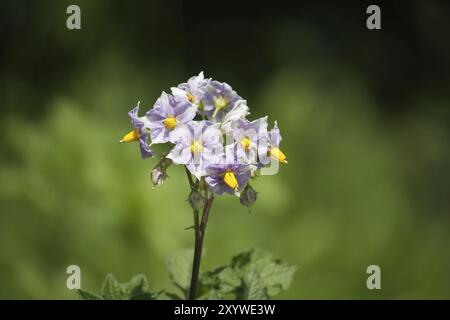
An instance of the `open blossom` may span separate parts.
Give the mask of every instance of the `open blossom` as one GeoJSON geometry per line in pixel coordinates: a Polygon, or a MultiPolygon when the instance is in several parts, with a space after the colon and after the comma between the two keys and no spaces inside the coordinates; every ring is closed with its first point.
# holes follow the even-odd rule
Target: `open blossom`
{"type": "Polygon", "coordinates": [[[199,178],[206,174],[206,167],[210,165],[219,163],[223,156],[223,145],[221,139],[221,133],[216,124],[204,120],[202,121],[192,121],[178,127],[170,134],[170,139],[175,145],[166,158],[172,159],[175,164],[182,164],[186,165],[190,172],[199,178]]]}
{"type": "Polygon", "coordinates": [[[262,139],[261,142],[262,145],[267,145],[267,148],[263,147],[259,150],[259,158],[261,163],[265,165],[269,163],[271,159],[283,163],[287,163],[286,155],[280,150],[279,146],[282,139],[278,125],[276,121],[275,121],[273,129],[268,132],[266,139],[262,139]]]}
{"type": "Polygon", "coordinates": [[[210,187],[213,192],[220,195],[224,193],[235,194],[244,188],[250,177],[250,170],[248,165],[242,164],[215,164],[217,165],[212,165],[207,168],[207,174],[205,180],[210,187]]]}
{"type": "Polygon", "coordinates": [[[181,102],[186,101],[195,106],[198,107],[202,100],[210,80],[211,79],[205,79],[202,71],[196,76],[191,77],[186,83],[179,84],[177,87],[172,87],[171,91],[176,100],[181,102]]]}
{"type": "Polygon", "coordinates": [[[149,132],[149,123],[145,116],[141,117],[138,117],[139,107],[139,101],[136,107],[135,107],[128,113],[131,119],[133,130],[124,136],[119,142],[128,142],[139,141],[141,153],[142,158],[153,157],[153,151],[149,148],[150,143],[149,132]]]}
{"type": "Polygon", "coordinates": [[[234,107],[237,101],[242,99],[227,83],[223,83],[218,81],[211,81],[207,87],[203,100],[202,112],[211,120],[215,122],[220,122],[224,117],[227,112],[234,107]]]}
{"type": "Polygon", "coordinates": [[[267,136],[267,115],[266,117],[260,118],[251,122],[245,119],[238,119],[236,122],[236,126],[233,132],[234,143],[237,161],[255,165],[258,163],[258,155],[265,146],[260,140],[267,136]]]}
{"type": "Polygon", "coordinates": [[[170,135],[171,131],[181,124],[183,124],[193,120],[196,114],[196,108],[186,101],[177,101],[173,96],[163,92],[151,110],[147,112],[146,116],[149,122],[151,140],[153,144],[169,142],[170,140],[170,135]]]}

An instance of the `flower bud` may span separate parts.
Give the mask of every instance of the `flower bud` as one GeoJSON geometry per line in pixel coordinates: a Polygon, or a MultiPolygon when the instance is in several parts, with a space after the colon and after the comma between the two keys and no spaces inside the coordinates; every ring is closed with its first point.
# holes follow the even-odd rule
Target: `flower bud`
{"type": "Polygon", "coordinates": [[[193,209],[194,210],[200,210],[203,208],[204,204],[204,199],[201,193],[195,190],[192,190],[189,195],[188,202],[189,200],[189,203],[193,209]]]}
{"type": "Polygon", "coordinates": [[[257,198],[257,192],[249,185],[251,184],[247,184],[247,185],[241,193],[240,196],[240,200],[241,204],[248,207],[249,208],[256,202],[257,198]]]}
{"type": "Polygon", "coordinates": [[[154,188],[161,186],[163,184],[167,177],[166,171],[159,166],[158,166],[151,171],[151,180],[154,186],[154,188]]]}

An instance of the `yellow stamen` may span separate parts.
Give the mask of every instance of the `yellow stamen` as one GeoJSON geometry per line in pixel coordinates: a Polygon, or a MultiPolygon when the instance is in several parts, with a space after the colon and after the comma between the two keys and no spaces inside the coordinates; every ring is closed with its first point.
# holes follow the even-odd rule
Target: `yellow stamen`
{"type": "Polygon", "coordinates": [[[271,148],[269,152],[269,156],[273,159],[278,161],[282,163],[288,163],[288,162],[284,153],[278,148],[271,148]]]}
{"type": "Polygon", "coordinates": [[[224,181],[231,189],[236,190],[239,188],[238,182],[233,172],[232,171],[228,171],[224,174],[223,179],[224,181]]]}
{"type": "Polygon", "coordinates": [[[187,98],[190,103],[195,103],[195,98],[192,94],[188,92],[186,95],[187,95],[187,98]]]}
{"type": "Polygon", "coordinates": [[[203,147],[202,144],[196,141],[194,141],[191,145],[191,152],[195,154],[196,152],[197,154],[202,152],[203,151],[203,147]]]}
{"type": "Polygon", "coordinates": [[[139,130],[135,129],[125,135],[120,141],[122,143],[127,142],[131,142],[139,140],[140,135],[139,134],[139,130]]]}
{"type": "Polygon", "coordinates": [[[177,124],[177,119],[172,116],[170,116],[164,120],[163,121],[164,126],[168,129],[170,129],[170,130],[175,128],[177,124]]]}
{"type": "Polygon", "coordinates": [[[248,136],[245,137],[245,138],[240,141],[241,145],[244,149],[248,151],[249,150],[251,146],[251,142],[248,136]]]}

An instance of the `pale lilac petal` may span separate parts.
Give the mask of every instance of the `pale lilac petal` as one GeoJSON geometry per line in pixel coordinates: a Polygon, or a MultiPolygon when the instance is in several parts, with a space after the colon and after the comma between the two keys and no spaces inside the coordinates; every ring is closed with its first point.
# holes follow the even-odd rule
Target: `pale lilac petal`
{"type": "Polygon", "coordinates": [[[206,129],[204,129],[202,138],[203,140],[203,144],[206,146],[213,146],[219,143],[221,143],[221,133],[219,129],[219,124],[213,124],[210,122],[205,122],[205,125],[207,125],[206,129]]]}
{"type": "Polygon", "coordinates": [[[155,128],[152,128],[150,132],[152,144],[165,143],[169,141],[169,132],[163,127],[159,127],[155,128]]]}
{"type": "Polygon", "coordinates": [[[141,137],[139,141],[140,143],[140,148],[142,160],[143,159],[150,157],[153,157],[154,155],[154,153],[149,146],[147,142],[147,139],[142,138],[141,137]]]}
{"type": "Polygon", "coordinates": [[[282,139],[280,133],[280,131],[277,124],[277,121],[275,121],[273,129],[270,132],[270,141],[269,141],[272,146],[278,147],[282,139]]]}
{"type": "Polygon", "coordinates": [[[151,129],[156,128],[163,128],[164,126],[163,122],[166,118],[166,116],[160,114],[159,111],[160,110],[152,109],[147,112],[146,117],[149,123],[149,126],[151,129]]]}
{"type": "Polygon", "coordinates": [[[183,102],[187,101],[187,92],[181,88],[173,87],[171,89],[172,94],[177,102],[183,102]]]}
{"type": "Polygon", "coordinates": [[[175,113],[174,115],[178,122],[183,123],[193,120],[196,114],[196,107],[192,105],[185,102],[181,102],[183,103],[178,103],[178,104],[175,108],[175,113]]]}
{"type": "Polygon", "coordinates": [[[165,119],[169,116],[174,115],[174,111],[172,105],[175,102],[171,100],[174,100],[173,96],[169,96],[166,92],[162,92],[161,96],[158,99],[155,104],[153,108],[155,110],[162,116],[164,116],[165,119]]]}
{"type": "Polygon", "coordinates": [[[238,182],[238,189],[239,191],[243,189],[247,183],[250,177],[250,170],[248,170],[242,173],[238,174],[235,175],[238,182]]]}
{"type": "Polygon", "coordinates": [[[170,152],[167,156],[167,158],[172,159],[175,164],[187,164],[191,160],[192,156],[190,149],[190,148],[191,147],[187,148],[180,144],[181,145],[176,145],[170,152]]]}
{"type": "Polygon", "coordinates": [[[245,118],[249,113],[249,109],[247,105],[245,100],[238,100],[235,104],[233,108],[227,113],[225,115],[222,121],[221,128],[224,132],[227,132],[233,130],[236,126],[236,121],[240,119],[245,119],[245,118]]]}
{"type": "Polygon", "coordinates": [[[206,175],[206,171],[204,168],[204,164],[202,163],[196,164],[192,162],[191,162],[187,164],[187,166],[188,170],[198,179],[206,175]]]}
{"type": "Polygon", "coordinates": [[[177,125],[175,129],[170,132],[169,137],[170,142],[174,143],[175,144],[181,144],[184,146],[189,146],[193,143],[193,138],[192,133],[188,125],[182,124],[181,125],[177,125]]]}

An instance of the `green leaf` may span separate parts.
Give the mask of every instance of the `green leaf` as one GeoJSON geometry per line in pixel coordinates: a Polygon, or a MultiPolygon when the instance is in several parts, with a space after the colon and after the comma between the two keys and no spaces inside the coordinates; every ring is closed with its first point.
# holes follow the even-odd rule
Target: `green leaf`
{"type": "Polygon", "coordinates": [[[106,300],[120,300],[125,299],[125,295],[122,288],[120,284],[117,280],[112,274],[108,274],[106,277],[104,282],[102,286],[101,293],[102,297],[106,300]]]}
{"type": "Polygon", "coordinates": [[[83,290],[79,289],[76,291],[81,300],[102,300],[104,299],[96,294],[83,290]]]}
{"type": "Polygon", "coordinates": [[[87,291],[79,290],[77,292],[80,298],[84,300],[99,300],[103,299],[108,300],[155,300],[163,291],[155,293],[148,292],[148,282],[146,277],[141,274],[134,276],[129,282],[121,283],[111,274],[108,274],[105,278],[105,280],[102,285],[101,292],[101,296],[91,293],[87,291]]]}
{"type": "Polygon", "coordinates": [[[297,268],[295,266],[291,266],[286,263],[277,260],[266,265],[261,269],[259,274],[267,289],[270,296],[274,296],[280,293],[281,290],[287,290],[289,287],[297,268]]]}
{"type": "Polygon", "coordinates": [[[146,277],[142,274],[137,274],[139,275],[134,276],[129,282],[122,284],[122,288],[124,295],[125,295],[130,297],[147,293],[148,287],[148,282],[146,277]]]}
{"type": "Polygon", "coordinates": [[[239,274],[229,266],[225,266],[223,267],[219,267],[211,271],[200,274],[200,283],[201,285],[200,292],[207,293],[207,296],[219,296],[219,294],[222,296],[229,293],[233,292],[241,283],[241,279],[239,274]]]}
{"type": "Polygon", "coordinates": [[[266,289],[269,296],[277,295],[282,290],[286,290],[289,286],[296,270],[296,266],[292,266],[275,258],[269,253],[259,249],[252,249],[252,250],[239,254],[232,259],[232,265],[234,269],[237,269],[242,271],[244,275],[254,271],[258,274],[260,280],[266,289]]]}
{"type": "Polygon", "coordinates": [[[269,298],[267,293],[267,289],[265,286],[258,273],[256,269],[245,274],[242,279],[242,285],[237,291],[237,299],[244,300],[264,300],[269,298]]]}
{"type": "Polygon", "coordinates": [[[186,295],[189,287],[192,269],[193,249],[186,249],[166,257],[166,267],[169,273],[170,278],[173,283],[186,295]]]}
{"type": "Polygon", "coordinates": [[[217,268],[211,271],[201,274],[200,279],[200,298],[205,299],[223,299],[225,295],[234,294],[237,299],[267,299],[288,288],[292,280],[293,274],[297,271],[295,267],[275,258],[270,254],[262,250],[253,249],[237,255],[233,257],[229,265],[217,268]]]}

